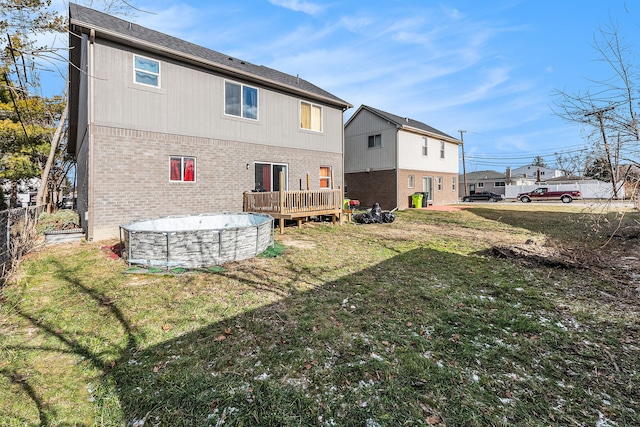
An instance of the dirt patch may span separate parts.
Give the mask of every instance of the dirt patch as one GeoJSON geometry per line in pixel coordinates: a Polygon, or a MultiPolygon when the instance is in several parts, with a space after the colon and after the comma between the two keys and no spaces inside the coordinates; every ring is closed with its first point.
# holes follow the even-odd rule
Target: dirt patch
{"type": "Polygon", "coordinates": [[[296,236],[288,235],[277,235],[275,239],[277,242],[289,247],[293,247],[301,249],[314,249],[316,246],[316,242],[312,241],[301,239],[296,236]]]}
{"type": "Polygon", "coordinates": [[[425,210],[436,211],[451,212],[458,211],[469,208],[472,206],[454,205],[440,205],[438,206],[430,206],[425,210]]]}
{"type": "Polygon", "coordinates": [[[523,244],[509,245],[499,244],[492,247],[491,251],[493,255],[503,258],[512,259],[525,265],[556,268],[589,270],[605,279],[627,287],[640,288],[640,260],[637,255],[640,248],[640,239],[622,241],[613,238],[605,247],[591,250],[566,248],[555,245],[545,240],[537,241],[529,240],[523,244]]]}

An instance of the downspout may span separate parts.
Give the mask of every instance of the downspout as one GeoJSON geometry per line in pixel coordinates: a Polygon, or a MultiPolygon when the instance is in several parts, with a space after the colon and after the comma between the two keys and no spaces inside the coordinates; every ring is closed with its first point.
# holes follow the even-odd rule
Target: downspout
{"type": "MultiPolygon", "coordinates": [[[[342,163],[341,180],[342,184],[341,189],[341,194],[340,203],[344,208],[344,200],[346,197],[345,189],[346,191],[345,170],[345,153],[344,155],[345,147],[345,130],[344,113],[346,110],[346,108],[342,108],[341,118],[342,128],[341,134],[342,138],[341,165],[342,163]]],[[[342,223],[342,209],[341,211],[340,217],[342,223]]]]}
{"type": "Polygon", "coordinates": [[[85,213],[85,219],[87,222],[87,240],[92,242],[94,235],[94,180],[93,176],[94,172],[94,105],[94,81],[93,77],[94,69],[94,54],[95,30],[91,28],[90,33],[88,51],[89,49],[89,63],[87,72],[88,88],[87,93],[88,123],[87,171],[87,210],[85,213]]]}
{"type": "Polygon", "coordinates": [[[396,202],[395,206],[397,209],[400,205],[399,194],[400,190],[399,185],[400,180],[399,179],[400,174],[399,173],[399,151],[400,151],[399,147],[400,141],[399,142],[400,132],[401,126],[396,126],[395,142],[396,156],[395,162],[396,162],[395,168],[396,174],[395,192],[396,196],[396,202]]]}

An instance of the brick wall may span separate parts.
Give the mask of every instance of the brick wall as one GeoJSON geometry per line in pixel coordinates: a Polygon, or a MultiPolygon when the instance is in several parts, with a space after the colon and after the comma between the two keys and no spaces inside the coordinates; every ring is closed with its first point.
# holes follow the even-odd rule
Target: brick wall
{"type": "Polygon", "coordinates": [[[344,175],[347,186],[347,197],[351,199],[359,199],[362,207],[370,207],[373,203],[378,202],[384,210],[390,210],[396,207],[401,210],[409,208],[411,204],[410,199],[414,193],[423,191],[422,177],[427,176],[433,178],[433,191],[431,204],[436,205],[452,204],[458,202],[458,174],[451,174],[418,170],[410,170],[400,169],[397,174],[395,170],[377,171],[366,173],[348,173],[344,175]],[[413,175],[415,181],[413,189],[408,187],[408,175],[413,175]],[[437,177],[442,177],[442,190],[438,190],[437,177]],[[456,180],[456,190],[452,186],[452,180],[455,176],[456,180]],[[396,176],[398,181],[396,187],[396,176]]]}
{"type": "Polygon", "coordinates": [[[223,140],[96,126],[93,141],[94,157],[92,163],[92,196],[89,208],[93,226],[88,237],[93,240],[100,240],[119,236],[119,225],[133,220],[175,215],[228,212],[241,212],[243,200],[242,193],[254,189],[254,161],[288,164],[289,190],[300,190],[300,182],[306,190],[306,174],[310,174],[311,189],[319,189],[319,166],[331,166],[334,172],[335,188],[342,187],[342,154],[285,148],[223,140]],[[187,156],[196,158],[196,182],[169,182],[169,156],[187,156]]]}
{"type": "Polygon", "coordinates": [[[433,172],[418,170],[410,170],[402,169],[398,172],[399,188],[398,192],[399,196],[399,209],[407,209],[410,205],[410,196],[417,192],[423,192],[423,177],[431,177],[433,180],[433,190],[430,198],[433,200],[428,203],[435,205],[441,205],[455,203],[458,201],[458,175],[449,173],[433,172]],[[413,174],[415,181],[414,188],[408,188],[408,176],[413,174]],[[438,190],[437,181],[438,177],[442,177],[442,190],[438,190]],[[456,177],[456,189],[452,188],[452,178],[456,177]]]}
{"type": "Polygon", "coordinates": [[[383,171],[377,171],[345,174],[345,180],[347,187],[347,192],[346,197],[350,199],[355,199],[359,200],[362,208],[369,208],[376,202],[380,204],[383,211],[393,210],[396,206],[396,170],[385,170],[383,171]]]}

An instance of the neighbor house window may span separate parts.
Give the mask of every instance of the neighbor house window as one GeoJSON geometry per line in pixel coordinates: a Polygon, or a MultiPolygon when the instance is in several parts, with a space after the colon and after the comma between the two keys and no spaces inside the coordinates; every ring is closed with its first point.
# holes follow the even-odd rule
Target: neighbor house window
{"type": "Polygon", "coordinates": [[[170,159],[170,181],[185,182],[195,182],[196,166],[196,161],[195,157],[185,157],[171,156],[170,159]]]}
{"type": "Polygon", "coordinates": [[[415,186],[415,176],[413,175],[408,175],[408,188],[414,188],[415,186]]]}
{"type": "Polygon", "coordinates": [[[301,120],[300,128],[320,132],[322,131],[322,108],[321,106],[301,101],[300,106],[300,122],[301,120]]]}
{"type": "Polygon", "coordinates": [[[452,177],[452,190],[455,191],[456,189],[456,177],[452,177]]]}
{"type": "Polygon", "coordinates": [[[377,148],[381,147],[381,134],[376,134],[378,135],[370,135],[368,138],[368,148],[377,148]]]}
{"type": "Polygon", "coordinates": [[[505,182],[494,182],[494,187],[505,187],[505,182]]]}
{"type": "Polygon", "coordinates": [[[445,143],[444,141],[440,141],[440,158],[443,159],[445,158],[445,143]]]}
{"type": "Polygon", "coordinates": [[[428,156],[428,139],[427,137],[423,137],[422,154],[424,156],[428,156]]]}
{"type": "Polygon", "coordinates": [[[285,191],[288,187],[287,182],[288,178],[287,173],[287,164],[261,163],[256,162],[254,166],[255,176],[255,187],[254,191],[280,191],[280,172],[283,172],[284,181],[283,182],[285,191]]]}
{"type": "Polygon", "coordinates": [[[225,81],[225,114],[256,120],[258,119],[258,89],[256,88],[237,83],[225,81]]]}
{"type": "Polygon", "coordinates": [[[438,178],[437,176],[437,185],[438,191],[442,191],[443,187],[443,179],[440,175],[438,178]]]}
{"type": "Polygon", "coordinates": [[[481,182],[476,185],[480,188],[483,188],[484,187],[484,183],[482,182],[481,182]]]}
{"type": "Polygon", "coordinates": [[[160,62],[152,59],[136,55],[134,55],[134,79],[135,83],[155,87],[160,87],[160,62]]]}
{"type": "Polygon", "coordinates": [[[320,167],[320,188],[327,189],[331,188],[331,167],[320,167]]]}

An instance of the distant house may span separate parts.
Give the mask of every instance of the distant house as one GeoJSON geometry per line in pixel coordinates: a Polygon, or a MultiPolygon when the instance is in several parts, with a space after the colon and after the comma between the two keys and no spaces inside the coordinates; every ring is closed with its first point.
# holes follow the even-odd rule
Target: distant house
{"type": "Polygon", "coordinates": [[[425,193],[425,203],[439,205],[458,201],[458,181],[459,147],[460,141],[432,127],[414,119],[406,118],[382,111],[362,104],[345,125],[345,182],[348,198],[360,200],[361,206],[369,207],[374,203],[380,203],[381,207],[388,210],[395,208],[404,209],[411,206],[411,195],[417,192],[425,193]]]}
{"type": "Polygon", "coordinates": [[[337,188],[343,185],[343,113],[351,104],[300,78],[222,54],[112,16],[70,2],[69,6],[70,80],[69,150],[77,159],[77,206],[88,240],[117,237],[121,224],[137,219],[173,215],[243,211],[243,192],[279,190],[282,171],[286,190],[311,189],[337,188]]]}
{"type": "Polygon", "coordinates": [[[506,174],[491,170],[485,170],[483,171],[466,172],[466,185],[468,190],[465,195],[465,175],[461,174],[459,176],[460,186],[458,196],[462,197],[468,194],[473,194],[477,192],[487,191],[505,195],[506,178],[506,174]]]}
{"type": "Polygon", "coordinates": [[[511,169],[511,175],[512,179],[525,178],[530,178],[536,181],[540,182],[549,179],[559,177],[566,175],[565,171],[562,170],[533,165],[527,165],[511,169]]]}

